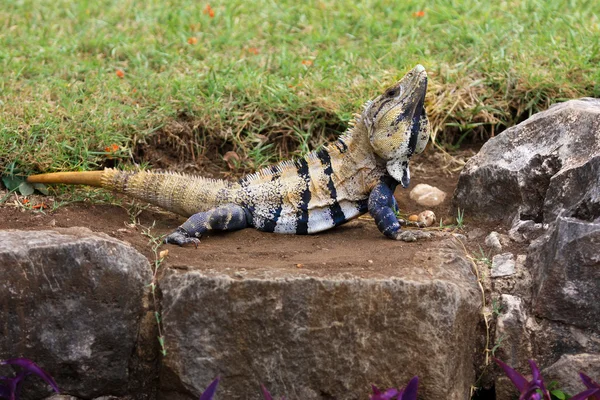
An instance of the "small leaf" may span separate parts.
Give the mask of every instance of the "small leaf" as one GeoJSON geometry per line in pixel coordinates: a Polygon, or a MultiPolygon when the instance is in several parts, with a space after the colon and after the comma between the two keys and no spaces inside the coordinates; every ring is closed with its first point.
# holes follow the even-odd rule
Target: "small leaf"
{"type": "Polygon", "coordinates": [[[22,196],[28,196],[34,193],[35,189],[34,189],[33,185],[25,181],[24,181],[20,183],[18,189],[22,196]]]}
{"type": "Polygon", "coordinates": [[[586,386],[587,387],[591,389],[600,389],[600,385],[591,379],[589,376],[582,372],[579,373],[580,378],[582,381],[586,386]]]}
{"type": "Polygon", "coordinates": [[[590,398],[594,400],[600,397],[600,389],[589,389],[585,391],[575,395],[570,398],[570,400],[584,400],[590,398]]]}
{"type": "Polygon", "coordinates": [[[217,388],[219,381],[220,377],[216,377],[202,394],[199,399],[200,400],[212,400],[217,388]]]}
{"type": "Polygon", "coordinates": [[[53,388],[59,394],[59,389],[56,383],[52,377],[45,371],[34,362],[26,358],[15,358],[0,362],[0,365],[15,365],[21,367],[25,372],[37,375],[53,388]]]}
{"type": "Polygon", "coordinates": [[[17,189],[21,183],[25,181],[25,178],[23,177],[11,175],[4,175],[6,176],[2,176],[2,181],[5,186],[9,191],[13,191],[17,189]]]}
{"type": "Polygon", "coordinates": [[[418,380],[418,376],[414,376],[409,382],[404,390],[402,396],[398,399],[405,400],[416,400],[417,398],[418,380]]]}
{"type": "Polygon", "coordinates": [[[273,400],[273,399],[271,395],[267,389],[263,384],[261,384],[261,388],[263,395],[264,399],[267,400],[273,400]]]}
{"type": "Polygon", "coordinates": [[[551,392],[552,396],[553,396],[560,400],[565,400],[566,398],[566,397],[565,393],[560,390],[552,390],[551,392]]]}
{"type": "Polygon", "coordinates": [[[47,186],[42,183],[33,183],[33,187],[41,193],[47,196],[49,195],[49,192],[47,186]]]}
{"type": "Polygon", "coordinates": [[[526,391],[529,383],[522,375],[512,368],[500,360],[494,357],[494,360],[504,371],[507,376],[521,393],[526,391]]]}

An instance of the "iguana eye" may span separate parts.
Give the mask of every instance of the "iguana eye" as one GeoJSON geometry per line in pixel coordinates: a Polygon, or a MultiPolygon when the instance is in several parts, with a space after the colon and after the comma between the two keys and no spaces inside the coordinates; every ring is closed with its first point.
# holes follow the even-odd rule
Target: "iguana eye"
{"type": "Polygon", "coordinates": [[[400,89],[396,88],[390,88],[392,89],[388,89],[387,93],[386,91],[386,96],[389,97],[394,97],[400,93],[400,89]]]}

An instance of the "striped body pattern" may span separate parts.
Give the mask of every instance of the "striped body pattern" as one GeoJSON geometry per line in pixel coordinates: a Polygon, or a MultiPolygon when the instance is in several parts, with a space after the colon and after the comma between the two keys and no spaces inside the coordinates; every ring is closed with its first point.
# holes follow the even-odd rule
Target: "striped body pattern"
{"type": "Polygon", "coordinates": [[[429,138],[429,126],[424,106],[427,83],[427,75],[424,68],[418,65],[382,94],[366,104],[349,129],[336,141],[299,159],[282,162],[249,175],[235,182],[169,172],[130,172],[107,169],[102,172],[61,173],[37,175],[28,178],[28,182],[83,184],[105,187],[151,203],[190,218],[175,231],[166,237],[165,242],[183,245],[190,243],[197,245],[201,235],[210,230],[233,230],[253,227],[262,231],[290,234],[309,234],[323,231],[344,223],[366,212],[370,212],[382,233],[391,239],[404,240],[396,214],[398,206],[392,193],[398,184],[407,187],[410,180],[408,161],[413,154],[423,151],[429,138]]]}
{"type": "Polygon", "coordinates": [[[236,203],[246,208],[252,216],[252,226],[262,231],[292,234],[311,234],[335,227],[367,212],[367,201],[371,189],[379,180],[386,170],[377,167],[374,159],[364,163],[364,168],[357,169],[353,160],[345,160],[346,156],[336,147],[329,146],[310,154],[299,160],[288,161],[246,177],[240,181],[242,187],[237,192],[236,203]]]}

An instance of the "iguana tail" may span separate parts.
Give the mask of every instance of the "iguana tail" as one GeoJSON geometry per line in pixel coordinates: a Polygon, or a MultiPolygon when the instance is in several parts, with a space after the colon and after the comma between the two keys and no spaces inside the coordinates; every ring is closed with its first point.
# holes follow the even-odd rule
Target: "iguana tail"
{"type": "Polygon", "coordinates": [[[108,168],[102,171],[64,172],[53,173],[29,176],[26,180],[31,183],[58,184],[70,184],[94,186],[109,189],[139,199],[184,216],[189,216],[201,211],[205,211],[232,200],[236,184],[227,181],[205,178],[198,176],[167,172],[134,171],[122,171],[108,168]]]}

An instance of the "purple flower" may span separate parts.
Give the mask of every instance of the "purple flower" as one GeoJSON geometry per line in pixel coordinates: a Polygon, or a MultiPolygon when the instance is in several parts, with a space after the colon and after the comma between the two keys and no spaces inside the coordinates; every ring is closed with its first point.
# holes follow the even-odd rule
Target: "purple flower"
{"type": "Polygon", "coordinates": [[[199,399],[200,400],[212,400],[217,388],[220,378],[221,377],[216,377],[201,395],[199,399]]]}
{"type": "MultiPolygon", "coordinates": [[[[538,367],[533,360],[529,360],[530,367],[532,372],[532,379],[529,381],[515,370],[503,362],[498,359],[494,358],[495,362],[501,367],[509,378],[521,393],[519,400],[552,400],[547,389],[546,389],[538,367]]],[[[571,397],[570,400],[584,400],[589,398],[592,400],[600,400],[600,386],[595,382],[590,379],[587,375],[580,373],[581,379],[589,389],[571,397]]]]}
{"type": "MultiPolygon", "coordinates": [[[[263,384],[261,384],[261,390],[263,394],[264,399],[267,400],[274,400],[270,393],[269,392],[263,384]]],[[[285,397],[281,397],[281,400],[285,400],[285,397]]]]}
{"type": "Polygon", "coordinates": [[[373,393],[369,400],[417,400],[418,378],[419,377],[415,376],[409,382],[406,387],[400,390],[393,388],[388,389],[383,392],[379,389],[376,386],[372,385],[373,393]]]}
{"type": "Polygon", "coordinates": [[[571,399],[580,400],[575,397],[587,393],[587,397],[580,397],[580,399],[584,399],[588,398],[592,400],[600,400],[600,384],[597,383],[584,373],[580,372],[579,375],[584,385],[589,389],[575,396],[571,399]]]}
{"type": "Polygon", "coordinates": [[[15,400],[18,398],[21,386],[25,377],[32,374],[37,375],[53,388],[55,392],[59,393],[59,389],[53,378],[44,370],[31,360],[24,358],[16,358],[0,361],[0,365],[8,365],[17,366],[22,369],[14,378],[0,377],[0,381],[5,382],[0,385],[0,397],[4,397],[10,400],[15,400]]]}
{"type": "Polygon", "coordinates": [[[518,400],[551,400],[550,394],[546,388],[537,366],[533,360],[529,360],[530,367],[532,372],[532,379],[529,381],[515,370],[500,360],[495,358],[494,357],[495,362],[502,368],[508,377],[519,391],[521,395],[518,400]]]}
{"type": "Polygon", "coordinates": [[[20,371],[16,376],[11,378],[7,377],[0,377],[0,381],[4,381],[4,384],[0,385],[0,397],[5,398],[11,400],[16,400],[20,393],[22,382],[24,378],[28,373],[24,371],[20,371]]]}

